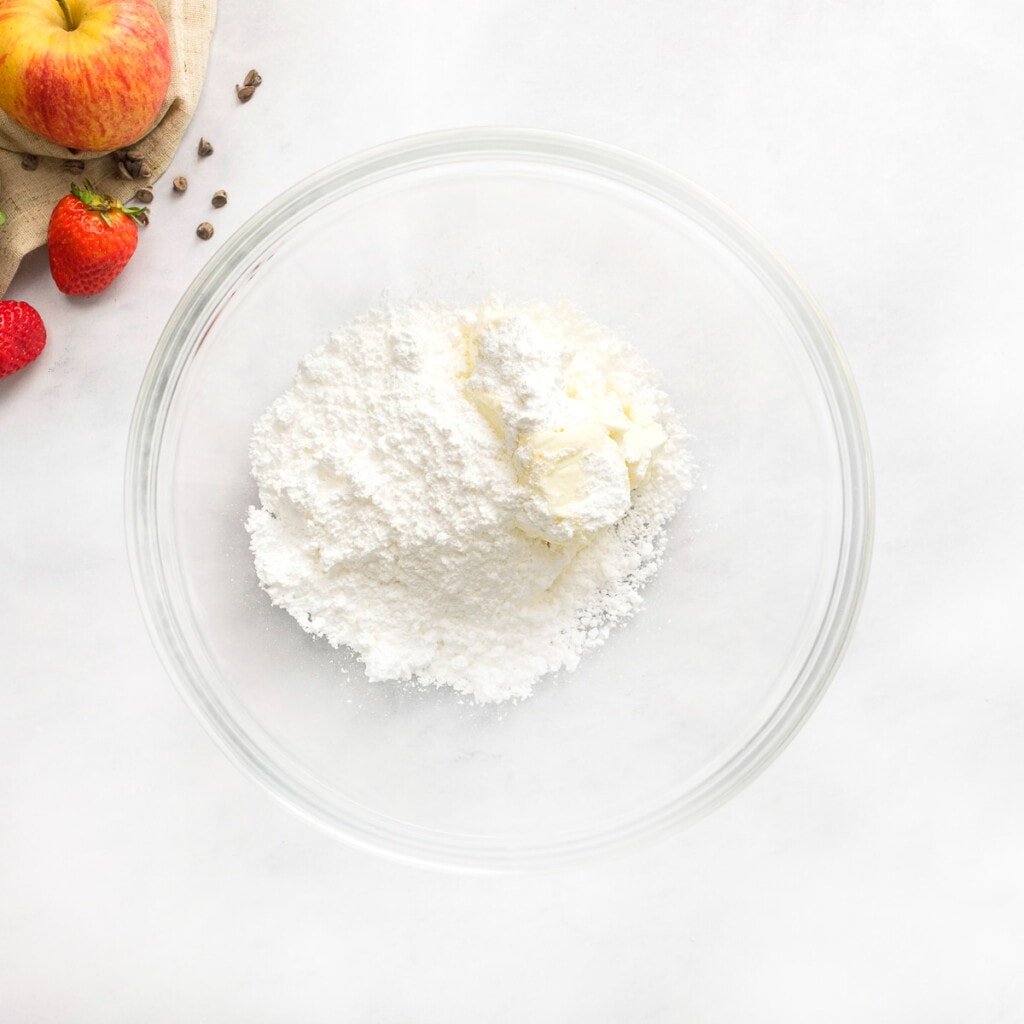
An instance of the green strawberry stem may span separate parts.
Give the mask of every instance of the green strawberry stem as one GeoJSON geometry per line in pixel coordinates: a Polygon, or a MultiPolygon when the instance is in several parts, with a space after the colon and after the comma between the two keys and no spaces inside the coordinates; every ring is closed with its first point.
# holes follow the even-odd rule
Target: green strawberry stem
{"type": "Polygon", "coordinates": [[[66,1],[67,0],[56,0],[57,3],[64,17],[66,31],[73,31],[77,26],[66,1]]]}
{"type": "Polygon", "coordinates": [[[0,226],[4,225],[7,220],[6,214],[0,209],[0,226]]]}
{"type": "Polygon", "coordinates": [[[147,211],[146,207],[131,206],[127,207],[122,205],[120,201],[98,192],[89,180],[85,179],[82,188],[72,181],[71,188],[71,193],[90,210],[97,212],[107,225],[111,225],[109,214],[113,212],[121,212],[136,221],[147,211]]]}

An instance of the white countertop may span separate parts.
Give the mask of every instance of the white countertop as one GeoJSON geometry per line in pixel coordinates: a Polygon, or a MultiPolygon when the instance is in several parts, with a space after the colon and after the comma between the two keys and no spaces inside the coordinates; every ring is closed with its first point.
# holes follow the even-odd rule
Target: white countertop
{"type": "Polygon", "coordinates": [[[38,365],[0,385],[0,1021],[22,1024],[68,1022],[562,1022],[1005,1022],[1024,1020],[1024,513],[1022,285],[1024,262],[1022,7],[1013,1],[915,3],[559,2],[304,5],[223,0],[204,97],[175,167],[193,182],[183,198],[161,180],[152,222],[128,271],[104,296],[76,302],[54,291],[42,251],[28,260],[7,295],[37,305],[51,337],[38,365]],[[345,848],[295,820],[227,762],[184,706],[161,669],[137,611],[122,539],[122,462],[135,392],[159,331],[185,286],[232,230],[284,187],[331,160],[400,135],[472,123],[524,124],[585,134],[630,148],[676,168],[736,208],[796,267],[832,321],[858,379],[876,456],[878,526],[873,575],[856,637],[829,694],[797,739],[759,781],[695,829],[621,860],[535,878],[463,878],[398,866],[345,848]],[[255,100],[240,108],[232,88],[251,65],[265,76],[255,100]],[[193,155],[200,133],[215,141],[216,155],[198,166],[193,155]],[[205,218],[217,224],[213,242],[198,242],[193,227],[205,218]],[[208,214],[209,193],[228,189],[230,205],[208,214]]]}

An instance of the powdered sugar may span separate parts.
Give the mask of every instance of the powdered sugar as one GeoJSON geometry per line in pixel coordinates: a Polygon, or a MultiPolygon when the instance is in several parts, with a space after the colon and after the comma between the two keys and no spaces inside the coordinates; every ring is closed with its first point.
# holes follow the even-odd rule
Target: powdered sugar
{"type": "Polygon", "coordinates": [[[294,384],[266,412],[255,428],[250,453],[262,507],[251,509],[247,523],[259,578],[269,595],[308,631],[356,651],[370,677],[449,686],[482,702],[527,696],[540,675],[576,667],[584,650],[597,645],[641,604],[640,589],[658,567],[666,524],[690,485],[684,433],[648,368],[632,350],[570,308],[510,307],[492,301],[470,311],[430,305],[372,312],[335,333],[303,361],[294,384]]]}

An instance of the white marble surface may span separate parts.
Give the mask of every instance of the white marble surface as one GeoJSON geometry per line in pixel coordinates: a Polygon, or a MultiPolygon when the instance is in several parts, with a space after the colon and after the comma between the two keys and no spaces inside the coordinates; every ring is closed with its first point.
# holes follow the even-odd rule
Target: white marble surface
{"type": "Polygon", "coordinates": [[[1024,266],[1022,8],[1013,0],[749,2],[455,2],[310,5],[223,0],[205,95],[176,167],[194,182],[185,198],[161,197],[134,264],[105,296],[74,302],[54,292],[41,253],[28,260],[8,295],[35,303],[49,324],[50,342],[38,366],[0,385],[0,1017],[5,1022],[358,1022],[567,1021],[1005,1022],[1024,1020],[1024,665],[1020,637],[1024,556],[1022,277],[1024,266]],[[137,612],[125,559],[121,511],[122,458],[134,395],[157,334],[186,284],[232,229],[285,186],[328,161],[390,138],[439,127],[488,122],[554,127],[618,143],[674,166],[733,205],[795,265],[831,318],[861,386],[877,459],[878,525],[874,571],[857,636],[830,694],[799,737],[762,779],[693,831],[616,862],[535,878],[466,879],[404,868],[347,850],[291,818],[223,759],[164,677],[137,612]],[[192,235],[217,187],[232,195],[207,245],[192,235]],[[238,109],[232,85],[253,64],[266,80],[254,102],[238,109]],[[216,142],[216,156],[198,167],[192,155],[200,132],[216,142]]]}

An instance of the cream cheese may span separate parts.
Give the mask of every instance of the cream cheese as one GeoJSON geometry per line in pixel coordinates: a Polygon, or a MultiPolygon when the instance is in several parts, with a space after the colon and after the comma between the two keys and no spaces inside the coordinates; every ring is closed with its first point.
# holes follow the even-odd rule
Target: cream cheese
{"type": "Polygon", "coordinates": [[[556,544],[570,543],[620,520],[630,508],[631,492],[645,479],[654,453],[666,442],[666,433],[656,419],[656,409],[640,397],[623,394],[616,388],[608,351],[592,344],[583,349],[569,336],[554,336],[529,315],[505,315],[471,325],[463,332],[467,363],[466,393],[504,444],[525,497],[518,521],[525,532],[556,544]]]}

